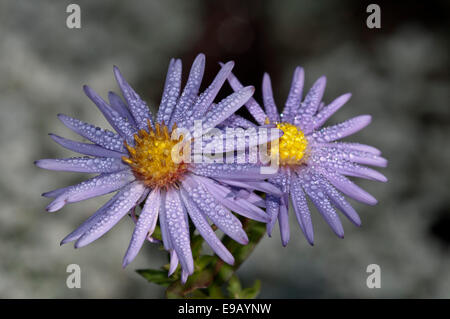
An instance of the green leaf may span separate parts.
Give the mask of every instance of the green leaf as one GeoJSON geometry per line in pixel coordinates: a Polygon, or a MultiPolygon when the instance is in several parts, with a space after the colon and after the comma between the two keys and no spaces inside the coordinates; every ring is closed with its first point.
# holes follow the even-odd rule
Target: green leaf
{"type": "Polygon", "coordinates": [[[169,277],[168,276],[168,272],[165,270],[145,269],[140,269],[135,271],[142,276],[150,282],[163,286],[169,286],[173,281],[174,280],[169,277]]]}
{"type": "Polygon", "coordinates": [[[157,224],[154,230],[154,231],[151,236],[156,239],[161,240],[162,240],[162,237],[160,228],[159,224],[158,226],[157,224]]]}
{"type": "Polygon", "coordinates": [[[197,289],[206,288],[212,283],[213,279],[213,272],[208,269],[197,272],[193,272],[195,273],[189,277],[185,285],[184,285],[179,281],[175,282],[167,288],[166,293],[167,298],[184,298],[189,296],[187,295],[197,289]]]}
{"type": "Polygon", "coordinates": [[[240,298],[247,299],[253,299],[257,297],[259,295],[261,287],[261,283],[260,280],[256,280],[253,286],[248,288],[243,289],[240,295],[240,298]]]}
{"type": "Polygon", "coordinates": [[[202,247],[204,240],[202,236],[200,235],[193,235],[191,239],[191,247],[193,258],[195,259],[199,257],[201,252],[202,247]]]}
{"type": "Polygon", "coordinates": [[[238,275],[233,275],[229,280],[227,289],[231,298],[239,298],[240,294],[242,289],[241,284],[237,276],[238,275]]]}

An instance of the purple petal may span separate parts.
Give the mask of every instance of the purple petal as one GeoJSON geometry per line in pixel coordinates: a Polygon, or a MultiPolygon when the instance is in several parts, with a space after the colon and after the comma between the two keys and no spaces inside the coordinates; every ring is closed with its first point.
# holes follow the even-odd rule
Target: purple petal
{"type": "Polygon", "coordinates": [[[123,261],[123,266],[124,268],[136,257],[144,242],[147,236],[151,236],[155,228],[158,217],[159,210],[161,202],[161,198],[159,189],[155,188],[150,194],[147,198],[146,202],[140,214],[135,227],[131,240],[123,261]]]}
{"type": "Polygon", "coordinates": [[[220,123],[220,127],[222,128],[231,127],[240,127],[245,129],[253,127],[256,127],[256,125],[242,117],[238,115],[234,114],[232,114],[232,115],[220,123]]]}
{"type": "Polygon", "coordinates": [[[136,128],[116,111],[112,108],[91,88],[86,85],[83,88],[85,93],[96,105],[111,125],[116,131],[120,135],[128,141],[131,142],[133,139],[133,135],[137,132],[136,128]]]}
{"type": "Polygon", "coordinates": [[[234,180],[222,178],[220,181],[221,182],[232,186],[249,189],[250,190],[256,190],[270,194],[278,196],[282,196],[282,191],[276,186],[270,183],[262,181],[245,181],[234,180]]]}
{"type": "Polygon", "coordinates": [[[254,91],[254,86],[248,86],[239,91],[232,94],[227,97],[221,101],[213,108],[206,113],[203,125],[203,128],[210,128],[214,127],[219,124],[226,119],[231,115],[238,109],[253,95],[254,91]]]}
{"type": "Polygon", "coordinates": [[[162,205],[160,206],[159,221],[162,239],[164,245],[164,249],[168,251],[172,250],[173,246],[171,240],[168,230],[166,214],[165,201],[166,203],[166,192],[165,190],[161,190],[161,201],[162,205]]]}
{"type": "Polygon", "coordinates": [[[363,178],[382,182],[386,182],[387,178],[380,173],[370,168],[365,167],[352,162],[350,162],[342,158],[339,153],[334,152],[333,149],[323,149],[316,152],[310,159],[311,163],[314,163],[321,166],[326,167],[343,175],[363,178]]]}
{"type": "Polygon", "coordinates": [[[312,87],[307,94],[304,100],[301,104],[300,108],[294,118],[294,124],[302,128],[303,132],[307,134],[311,132],[313,128],[313,117],[316,113],[322,99],[326,84],[326,79],[323,75],[314,83],[312,87]]]}
{"type": "Polygon", "coordinates": [[[247,201],[240,198],[228,198],[227,196],[230,191],[227,187],[220,185],[209,179],[201,177],[196,177],[196,179],[201,181],[210,192],[216,200],[226,207],[243,216],[258,221],[266,223],[270,221],[270,216],[258,207],[252,204],[247,201]]]}
{"type": "Polygon", "coordinates": [[[199,97],[193,108],[193,119],[201,119],[211,105],[229,75],[231,71],[234,66],[234,62],[230,61],[223,66],[213,81],[210,85],[199,97]]]}
{"type": "Polygon", "coordinates": [[[72,232],[63,239],[60,244],[61,245],[74,241],[78,239],[97,222],[104,213],[118,198],[121,194],[122,193],[118,192],[106,203],[91,216],[84,222],[72,232]]]}
{"type": "Polygon", "coordinates": [[[375,166],[382,167],[386,167],[388,163],[386,159],[378,155],[376,155],[372,152],[361,151],[356,149],[347,148],[341,147],[334,147],[339,143],[328,143],[330,144],[324,143],[326,144],[318,144],[318,147],[324,150],[338,159],[352,162],[362,164],[375,166]]]}
{"type": "Polygon", "coordinates": [[[108,93],[108,99],[111,107],[117,112],[124,118],[125,118],[130,122],[132,126],[137,128],[136,122],[128,109],[128,108],[125,103],[120,96],[115,93],[111,91],[109,92],[108,93]]]}
{"type": "Polygon", "coordinates": [[[192,107],[197,99],[197,97],[203,77],[205,65],[205,54],[198,54],[192,65],[188,79],[173,115],[170,122],[170,127],[175,123],[179,124],[183,122],[183,118],[191,107],[192,107]]]}
{"type": "Polygon", "coordinates": [[[180,94],[181,86],[182,63],[180,59],[174,61],[172,60],[169,66],[162,98],[157,115],[156,123],[166,122],[164,123],[169,124],[173,111],[177,103],[178,98],[180,94]]]}
{"type": "Polygon", "coordinates": [[[59,195],[47,206],[46,210],[50,212],[54,212],[62,208],[66,204],[80,201],[99,196],[110,193],[120,188],[134,180],[133,174],[129,170],[115,173],[105,174],[100,175],[77,184],[70,187],[65,191],[59,195]]]}
{"type": "Polygon", "coordinates": [[[291,188],[291,197],[293,205],[297,220],[308,242],[313,246],[314,240],[314,235],[313,226],[309,209],[305,195],[303,190],[301,186],[301,182],[298,177],[292,177],[291,188]]]}
{"type": "Polygon", "coordinates": [[[292,80],[290,89],[287,100],[286,99],[285,107],[281,116],[281,122],[291,122],[294,116],[297,112],[300,106],[301,102],[303,88],[304,82],[304,70],[300,67],[296,67],[292,80]]]}
{"type": "Polygon", "coordinates": [[[307,173],[299,177],[300,182],[303,188],[324,219],[339,237],[343,238],[344,234],[344,231],[338,215],[337,214],[326,195],[322,190],[318,179],[315,175],[307,173]]]}
{"type": "Polygon", "coordinates": [[[74,158],[54,159],[42,159],[35,162],[36,166],[44,169],[60,171],[80,172],[89,173],[109,173],[116,172],[127,168],[129,167],[118,158],[102,157],[90,158],[92,157],[72,157],[74,158]]]}
{"type": "Polygon", "coordinates": [[[273,228],[278,218],[279,213],[280,199],[281,198],[271,195],[267,195],[266,198],[266,213],[270,216],[271,220],[267,223],[266,228],[267,226],[267,232],[269,237],[271,236],[273,228]]]}
{"type": "Polygon", "coordinates": [[[50,191],[46,192],[41,195],[44,197],[51,198],[55,198],[59,196],[61,194],[68,190],[68,189],[72,187],[73,186],[69,186],[61,188],[60,188],[50,191]]]}
{"type": "Polygon", "coordinates": [[[69,140],[54,134],[49,134],[52,139],[57,143],[65,148],[81,154],[89,155],[93,156],[102,157],[107,157],[120,158],[125,155],[125,153],[109,150],[95,144],[85,143],[69,140]]]}
{"type": "Polygon", "coordinates": [[[262,89],[263,95],[263,102],[267,116],[271,122],[279,122],[280,120],[276,104],[274,100],[272,89],[272,87],[270,77],[266,72],[263,77],[262,89]]]}
{"type": "MultiPolygon", "coordinates": [[[[267,117],[267,116],[261,107],[256,101],[254,98],[250,98],[246,103],[245,105],[248,110],[250,113],[258,123],[258,124],[262,125],[264,124],[267,117]]],[[[234,91],[238,91],[242,89],[244,87],[243,86],[239,81],[232,73],[231,72],[228,78],[228,81],[230,85],[234,91]]]]}
{"type": "Polygon", "coordinates": [[[278,218],[280,231],[281,239],[283,247],[286,247],[289,241],[290,236],[289,219],[288,212],[288,208],[286,204],[285,204],[282,199],[281,205],[280,203],[278,218]]]}
{"type": "Polygon", "coordinates": [[[361,221],[359,216],[352,206],[348,203],[342,195],[324,178],[320,178],[320,186],[322,190],[326,193],[329,198],[338,209],[342,211],[345,216],[357,226],[361,226],[361,221]]]}
{"type": "Polygon", "coordinates": [[[168,188],[166,195],[165,209],[166,225],[169,236],[170,236],[173,247],[178,257],[183,270],[184,270],[189,274],[193,274],[194,268],[193,259],[190,244],[189,224],[187,222],[186,213],[179,196],[178,191],[173,188],[168,188]]]}
{"type": "Polygon", "coordinates": [[[125,152],[125,148],[123,143],[124,139],[120,136],[108,130],[106,130],[76,119],[59,113],[58,117],[64,125],[78,134],[96,144],[112,151],[125,152]]]}
{"type": "Polygon", "coordinates": [[[348,151],[353,151],[351,150],[366,152],[371,153],[375,155],[381,155],[381,151],[375,147],[363,144],[356,143],[340,142],[335,142],[333,143],[323,144],[338,148],[348,151]]]}
{"type": "Polygon", "coordinates": [[[145,191],[145,186],[139,182],[135,182],[130,184],[121,190],[115,202],[114,201],[101,216],[95,224],[91,227],[79,238],[75,244],[75,248],[79,248],[87,245],[94,241],[105,234],[108,231],[124,216],[134,207],[144,191],[145,191]]]}
{"type": "Polygon", "coordinates": [[[177,267],[178,267],[179,261],[178,257],[175,251],[173,250],[174,249],[170,250],[170,263],[169,267],[168,276],[170,276],[175,272],[177,267]]]}
{"type": "Polygon", "coordinates": [[[219,179],[224,179],[253,180],[266,179],[268,174],[262,174],[260,165],[254,164],[238,164],[234,163],[232,164],[196,164],[190,167],[190,170],[197,175],[219,179]]]}
{"type": "MultiPolygon", "coordinates": [[[[194,153],[203,153],[207,150],[215,150],[220,153],[222,149],[224,153],[235,151],[243,151],[261,144],[265,144],[279,138],[284,134],[281,130],[272,128],[270,129],[263,127],[253,127],[245,130],[239,128],[223,131],[221,136],[210,139],[203,135],[201,141],[202,142],[201,147],[196,148],[194,145],[193,150],[194,153]]],[[[199,143],[197,141],[193,143],[199,143]]]]}
{"type": "Polygon", "coordinates": [[[147,118],[153,126],[154,127],[152,116],[148,107],[146,104],[125,80],[117,67],[115,65],[114,69],[114,73],[119,86],[131,112],[139,129],[147,129],[147,118]]]}
{"type": "Polygon", "coordinates": [[[323,108],[313,119],[313,128],[316,129],[320,127],[336,112],[350,99],[351,95],[352,94],[348,93],[337,98],[328,105],[323,108]]]}
{"type": "Polygon", "coordinates": [[[346,195],[354,199],[366,204],[370,205],[374,205],[378,202],[374,197],[367,192],[362,189],[358,186],[345,177],[329,169],[327,170],[322,170],[323,175],[327,178],[328,181],[340,191],[346,195]]]}
{"type": "Polygon", "coordinates": [[[205,240],[213,250],[222,260],[231,265],[235,264],[234,263],[234,258],[228,250],[217,237],[215,233],[212,229],[208,222],[202,214],[195,203],[192,201],[186,191],[181,191],[181,197],[186,207],[190,217],[196,228],[200,234],[205,240]]]}
{"type": "Polygon", "coordinates": [[[197,183],[195,178],[186,178],[182,183],[184,189],[190,194],[191,198],[203,214],[207,216],[218,228],[235,241],[244,245],[248,243],[248,238],[245,232],[239,219],[219,203],[205,188],[201,183],[197,183]]]}
{"type": "Polygon", "coordinates": [[[371,121],[371,115],[362,115],[350,119],[346,121],[339,124],[324,128],[319,131],[312,134],[314,140],[320,143],[327,142],[331,142],[345,137],[353,134],[359,131],[368,125],[371,121]]]}

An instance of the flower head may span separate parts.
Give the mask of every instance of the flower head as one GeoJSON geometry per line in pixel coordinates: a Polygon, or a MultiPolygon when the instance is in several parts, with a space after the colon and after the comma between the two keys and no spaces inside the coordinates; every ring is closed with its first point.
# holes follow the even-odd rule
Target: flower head
{"type": "MultiPolygon", "coordinates": [[[[49,212],[57,211],[67,204],[117,191],[111,199],[74,231],[62,240],[62,244],[75,241],[75,247],[85,246],[97,239],[108,231],[123,217],[131,212],[136,224],[130,243],[123,262],[124,267],[134,259],[146,238],[153,242],[152,234],[159,223],[164,246],[171,254],[170,276],[181,263],[183,282],[194,270],[193,259],[190,246],[189,219],[219,257],[229,264],[233,264],[234,258],[216,236],[208,220],[212,222],[229,237],[242,244],[246,244],[248,239],[240,221],[230,210],[249,218],[268,223],[269,217],[259,206],[264,204],[252,190],[263,189],[277,193],[278,189],[263,181],[266,176],[260,174],[258,165],[242,165],[235,163],[210,164],[173,161],[172,154],[175,146],[182,141],[184,136],[172,138],[177,126],[192,132],[195,120],[200,120],[205,133],[228,118],[252,96],[254,87],[245,87],[216,104],[212,103],[231,71],[234,62],[224,64],[211,84],[203,93],[199,94],[205,63],[205,55],[199,54],[193,64],[186,84],[181,91],[181,60],[171,60],[160,106],[155,120],[146,104],[124,79],[118,69],[114,66],[114,73],[125,100],[115,93],[109,92],[109,104],[88,86],[84,86],[85,93],[96,105],[117,133],[102,129],[65,115],[59,115],[59,119],[68,127],[93,143],[82,143],[51,135],[54,141],[68,149],[89,156],[61,159],[45,159],[35,162],[38,167],[52,170],[95,173],[99,175],[75,185],[48,192],[42,195],[55,199],[46,207],[49,212]],[[143,206],[138,217],[134,216],[134,209],[143,202],[143,206]]],[[[203,136],[195,135],[183,142],[192,143],[203,136]]]]}
{"type": "MultiPolygon", "coordinates": [[[[271,217],[271,222],[267,224],[269,236],[277,219],[279,223],[282,242],[286,246],[290,237],[288,220],[289,202],[290,199],[299,225],[310,245],[314,242],[313,227],[306,197],[308,196],[319,212],[337,235],[343,237],[344,231],[336,209],[338,209],[356,225],[362,224],[358,214],[345,199],[342,193],[358,201],[371,205],[378,203],[375,198],[352,182],[346,176],[359,177],[383,182],[387,181],[386,177],[374,170],[359,164],[383,167],[387,166],[387,160],[380,156],[381,151],[371,146],[356,143],[336,142],[341,139],[357,132],[369,124],[372,116],[366,115],[357,116],[337,125],[321,128],[324,123],[349,100],[351,94],[344,94],[327,105],[322,100],[327,78],[322,77],[317,80],[302,101],[302,94],[304,79],[304,72],[302,68],[296,67],[289,94],[282,114],[279,114],[273,96],[269,74],[264,75],[262,87],[264,111],[252,97],[247,101],[246,107],[260,125],[274,124],[285,133],[279,140],[279,148],[271,150],[278,152],[280,168],[277,176],[268,179],[282,191],[282,196],[266,195],[266,211],[271,217]]],[[[228,80],[234,91],[242,89],[242,85],[232,73],[228,80]]]]}

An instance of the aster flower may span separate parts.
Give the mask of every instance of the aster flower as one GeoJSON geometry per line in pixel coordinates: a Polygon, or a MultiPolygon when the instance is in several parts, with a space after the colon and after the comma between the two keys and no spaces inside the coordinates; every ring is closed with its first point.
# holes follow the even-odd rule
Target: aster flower
{"type": "MultiPolygon", "coordinates": [[[[134,259],[146,239],[156,241],[152,236],[158,221],[164,246],[171,256],[169,275],[181,264],[183,283],[194,270],[193,259],[190,246],[189,219],[218,256],[227,263],[233,264],[234,258],[218,238],[211,227],[209,220],[228,236],[241,244],[246,244],[248,239],[240,221],[230,210],[248,218],[263,222],[269,222],[269,216],[259,207],[263,202],[252,190],[279,191],[270,184],[262,181],[266,176],[261,174],[257,165],[240,165],[233,163],[214,164],[179,162],[173,160],[171,153],[175,145],[183,140],[183,135],[178,139],[172,139],[172,133],[178,125],[192,132],[195,120],[201,120],[205,134],[212,128],[224,121],[248,100],[254,91],[253,87],[245,87],[216,104],[212,103],[229,74],[234,64],[229,62],[223,66],[209,87],[199,96],[199,90],[205,66],[205,57],[201,53],[194,61],[185,87],[181,91],[182,60],[171,60],[158,113],[155,120],[146,104],[124,79],[116,66],[113,72],[126,102],[116,93],[109,92],[109,104],[88,86],[84,86],[85,93],[99,109],[117,133],[99,128],[66,115],[57,115],[63,124],[93,143],[84,143],[70,140],[51,134],[53,140],[67,149],[89,156],[60,159],[45,159],[35,162],[38,167],[51,170],[92,173],[100,174],[75,185],[48,192],[42,195],[54,199],[46,208],[50,213],[59,210],[66,204],[76,202],[117,191],[111,199],[75,230],[62,240],[61,244],[75,241],[75,248],[86,246],[105,234],[123,217],[131,212],[136,224],[129,246],[123,261],[124,268],[134,259]],[[138,217],[134,216],[134,210],[141,202],[143,206],[138,217]]],[[[194,136],[190,142],[203,136],[194,136]]]]}
{"type": "MultiPolygon", "coordinates": [[[[300,67],[296,67],[283,113],[279,114],[274,100],[270,78],[267,73],[263,76],[262,90],[264,109],[251,97],[245,106],[260,125],[273,124],[285,133],[279,140],[279,148],[271,150],[278,152],[280,168],[277,176],[269,178],[270,182],[279,187],[283,194],[279,197],[272,194],[266,195],[266,211],[271,217],[271,222],[266,225],[269,236],[274,225],[278,219],[283,247],[287,245],[290,235],[288,219],[289,203],[290,199],[299,225],[311,246],[314,241],[313,227],[307,200],[307,196],[338,237],[344,238],[344,230],[336,209],[340,211],[357,226],[361,226],[361,220],[354,208],[348,203],[342,194],[365,204],[374,205],[378,202],[373,196],[349,180],[346,176],[357,177],[384,182],[388,181],[381,173],[359,164],[383,167],[387,167],[387,160],[380,156],[381,152],[374,147],[362,144],[336,141],[355,133],[367,126],[371,121],[371,115],[356,116],[342,123],[322,128],[323,124],[350,99],[351,94],[344,94],[326,105],[322,100],[327,78],[323,76],[318,79],[302,101],[302,93],[304,81],[304,70],[300,67]]],[[[242,89],[242,85],[232,73],[228,79],[232,88],[236,91],[242,89]]],[[[230,125],[239,125],[239,119],[228,119],[230,125]]]]}

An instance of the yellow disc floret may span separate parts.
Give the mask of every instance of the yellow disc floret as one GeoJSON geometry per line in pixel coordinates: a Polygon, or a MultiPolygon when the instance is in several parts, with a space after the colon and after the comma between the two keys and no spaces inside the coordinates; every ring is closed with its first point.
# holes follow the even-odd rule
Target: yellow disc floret
{"type": "Polygon", "coordinates": [[[297,126],[287,123],[282,122],[275,124],[277,128],[284,132],[283,136],[279,140],[279,159],[281,165],[299,165],[303,163],[308,143],[306,138],[304,134],[297,126]]]}
{"type": "MultiPolygon", "coordinates": [[[[148,122],[148,130],[141,129],[138,133],[134,135],[135,143],[133,147],[124,142],[130,156],[128,157],[123,156],[122,159],[125,163],[129,164],[136,178],[142,181],[148,186],[152,188],[157,187],[167,187],[177,181],[187,171],[187,164],[182,162],[178,163],[174,162],[172,158],[172,148],[181,141],[183,136],[173,141],[170,136],[168,127],[164,123],[155,125],[155,130],[153,130],[151,124],[148,122]]],[[[173,128],[175,131],[176,125],[173,128]]]]}

